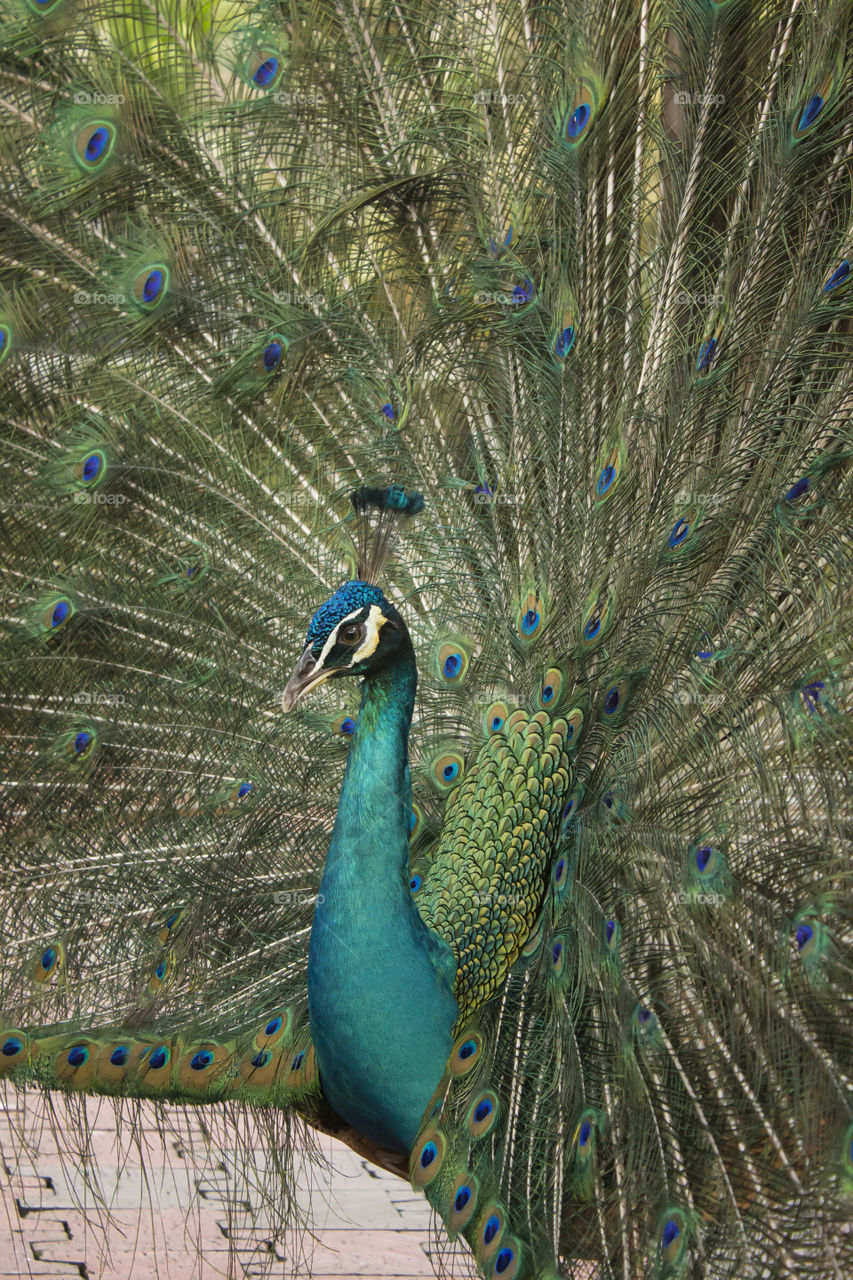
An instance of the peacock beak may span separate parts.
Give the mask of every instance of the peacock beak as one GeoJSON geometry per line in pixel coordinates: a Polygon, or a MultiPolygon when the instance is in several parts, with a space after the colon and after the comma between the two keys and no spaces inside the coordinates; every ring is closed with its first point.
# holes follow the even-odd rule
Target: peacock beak
{"type": "Polygon", "coordinates": [[[281,702],[283,710],[287,712],[292,711],[304,694],[322,683],[334,673],[334,669],[324,668],[317,670],[318,662],[312,654],[310,645],[308,646],[299,660],[282,695],[281,702]]]}

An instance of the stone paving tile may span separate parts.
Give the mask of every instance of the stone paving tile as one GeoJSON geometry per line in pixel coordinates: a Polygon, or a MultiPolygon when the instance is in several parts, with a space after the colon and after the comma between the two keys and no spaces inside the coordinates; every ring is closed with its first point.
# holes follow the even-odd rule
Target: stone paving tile
{"type": "Polygon", "coordinates": [[[47,1102],[38,1091],[22,1095],[10,1090],[0,1110],[0,1280],[226,1280],[281,1280],[298,1276],[347,1277],[357,1280],[428,1280],[434,1273],[429,1260],[429,1212],[424,1200],[400,1180],[365,1163],[350,1150],[329,1140],[324,1152],[335,1168],[331,1174],[313,1170],[313,1196],[301,1188],[297,1199],[303,1211],[312,1208],[313,1238],[288,1236],[272,1249],[264,1237],[264,1215],[247,1198],[230,1223],[225,1209],[234,1180],[226,1165],[209,1162],[199,1175],[185,1154],[188,1144],[198,1153],[206,1149],[200,1128],[166,1140],[165,1154],[152,1110],[144,1115],[140,1133],[148,1148],[151,1173],[146,1188],[137,1151],[117,1148],[112,1108],[99,1100],[85,1101],[92,1132],[91,1150],[103,1175],[101,1186],[110,1209],[109,1226],[99,1232],[97,1207],[88,1194],[84,1215],[73,1192],[83,1189],[75,1157],[64,1157],[46,1122],[47,1102]],[[22,1151],[13,1137],[25,1115],[30,1149],[22,1151]],[[149,1193],[155,1209],[137,1212],[149,1193]],[[110,1254],[104,1259],[98,1243],[105,1237],[110,1254]]]}

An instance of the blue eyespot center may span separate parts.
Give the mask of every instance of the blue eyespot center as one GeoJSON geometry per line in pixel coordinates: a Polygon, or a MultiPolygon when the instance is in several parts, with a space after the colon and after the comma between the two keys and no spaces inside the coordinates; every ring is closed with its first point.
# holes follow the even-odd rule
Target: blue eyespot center
{"type": "Polygon", "coordinates": [[[680,545],[684,540],[689,532],[690,526],[687,520],[681,518],[673,528],[669,536],[668,541],[670,547],[674,547],[680,545]]]}
{"type": "Polygon", "coordinates": [[[23,1047],[22,1041],[16,1037],[10,1037],[4,1041],[0,1052],[4,1056],[10,1057],[15,1055],[20,1052],[23,1047]]]}
{"type": "Polygon", "coordinates": [[[798,949],[802,950],[814,936],[814,930],[811,925],[804,923],[798,926],[796,930],[796,940],[798,949]]]}
{"type": "Polygon", "coordinates": [[[494,1266],[494,1273],[500,1275],[506,1271],[513,1261],[515,1256],[515,1252],[511,1247],[506,1247],[501,1249],[497,1256],[494,1266]]]}
{"type": "Polygon", "coordinates": [[[87,1061],[89,1056],[88,1049],[84,1046],[73,1046],[67,1056],[67,1061],[70,1066],[75,1067],[82,1065],[87,1061]]]}
{"type": "Polygon", "coordinates": [[[539,625],[540,615],[535,609],[528,609],[523,616],[521,622],[521,630],[525,635],[529,635],[533,633],[539,625]]]}
{"type": "Polygon", "coordinates": [[[553,699],[554,693],[553,687],[550,685],[546,685],[542,691],[542,701],[547,703],[553,699]]]}
{"type": "Polygon", "coordinates": [[[266,1050],[261,1050],[251,1060],[251,1065],[258,1069],[262,1068],[268,1064],[272,1057],[272,1054],[266,1050]]]}
{"type": "Polygon", "coordinates": [[[283,348],[281,342],[273,341],[267,345],[263,353],[263,362],[267,372],[273,372],[280,362],[283,354],[283,348]]]}
{"type": "Polygon", "coordinates": [[[66,620],[70,612],[70,607],[67,601],[61,599],[54,607],[51,618],[51,624],[54,629],[66,620]]]}
{"type": "Polygon", "coordinates": [[[469,1202],[472,1194],[470,1189],[467,1185],[463,1185],[457,1191],[454,1202],[454,1207],[457,1213],[461,1212],[469,1202]]]}
{"type": "Polygon", "coordinates": [[[41,965],[44,970],[49,970],[55,962],[57,953],[55,948],[52,947],[45,950],[41,958],[41,965]]]}
{"type": "Polygon", "coordinates": [[[294,1071],[300,1069],[305,1058],[305,1051],[303,1050],[296,1055],[291,1065],[291,1070],[294,1071]]]}
{"type": "Polygon", "coordinates": [[[599,633],[601,626],[601,620],[599,615],[594,615],[587,623],[584,629],[584,637],[587,641],[592,639],[599,633]]]}
{"type": "Polygon", "coordinates": [[[340,732],[347,735],[352,735],[355,730],[355,720],[351,717],[345,717],[340,724],[340,732]]]}
{"type": "Polygon", "coordinates": [[[86,731],[81,731],[76,734],[74,741],[74,746],[75,754],[79,755],[84,752],[92,740],[92,735],[86,731]]]}
{"type": "Polygon", "coordinates": [[[243,798],[251,792],[253,788],[253,784],[247,780],[241,784],[238,790],[238,798],[243,798]]]}
{"type": "Polygon", "coordinates": [[[562,880],[565,869],[566,863],[564,858],[560,858],[555,867],[555,880],[558,882],[562,880]]]}
{"type": "Polygon", "coordinates": [[[119,1046],[110,1054],[110,1063],[115,1066],[123,1066],[128,1061],[129,1055],[129,1050],[127,1046],[119,1046]]]}
{"type": "Polygon", "coordinates": [[[606,938],[608,943],[612,943],[616,928],[616,924],[615,920],[611,919],[606,922],[606,938]]]}
{"type": "Polygon", "coordinates": [[[158,1070],[162,1068],[168,1060],[168,1052],[164,1047],[160,1047],[151,1054],[149,1061],[151,1068],[158,1070]]]}
{"type": "Polygon", "coordinates": [[[214,1059],[214,1055],[210,1051],[204,1050],[199,1050],[193,1057],[190,1064],[192,1069],[196,1071],[203,1070],[210,1066],[214,1059]]]}
{"type": "Polygon", "coordinates": [[[491,726],[492,730],[496,732],[501,728],[504,722],[504,717],[496,716],[492,719],[491,726]]]}
{"type": "Polygon", "coordinates": [[[713,849],[709,846],[702,846],[696,850],[696,863],[699,871],[704,871],[712,857],[713,849]]]}
{"type": "Polygon", "coordinates": [[[106,125],[101,125],[93,131],[88,141],[85,151],[85,158],[89,163],[93,163],[100,159],[107,147],[110,136],[110,132],[106,125]]]}
{"type": "Polygon", "coordinates": [[[582,1124],[579,1133],[579,1144],[581,1147],[586,1146],[590,1138],[592,1130],[591,1123],[586,1119],[582,1124]]]}
{"type": "Polygon", "coordinates": [[[393,405],[389,402],[382,406],[382,412],[389,420],[394,421],[395,415],[393,405]]]}
{"type": "Polygon", "coordinates": [[[785,500],[789,502],[794,502],[804,495],[808,490],[810,486],[810,481],[809,477],[801,477],[785,494],[785,500]]]}
{"type": "Polygon", "coordinates": [[[493,1110],[493,1105],[489,1099],[483,1099],[477,1105],[474,1112],[474,1118],[477,1123],[481,1123],[491,1115],[493,1110]]]}
{"type": "Polygon", "coordinates": [[[576,139],[584,131],[591,115],[591,105],[588,103],[580,103],[570,115],[566,125],[566,132],[569,138],[576,139]]]}
{"type": "Polygon", "coordinates": [[[254,83],[259,87],[265,87],[273,80],[278,70],[279,64],[278,58],[273,56],[264,61],[257,69],[252,78],[254,83]]]}
{"type": "Polygon", "coordinates": [[[412,876],[409,883],[410,890],[414,893],[420,888],[423,882],[422,877],[417,874],[412,876]]]}
{"type": "Polygon", "coordinates": [[[446,780],[452,780],[457,776],[459,769],[455,761],[444,766],[443,771],[443,775],[446,780]]]}
{"type": "Polygon", "coordinates": [[[609,715],[614,713],[618,708],[620,700],[619,690],[615,686],[608,691],[605,698],[604,705],[604,712],[609,715]]]}
{"type": "Polygon", "coordinates": [[[82,470],[82,477],[86,482],[90,482],[96,478],[102,469],[103,461],[99,454],[93,453],[85,459],[82,470]]]}
{"type": "Polygon", "coordinates": [[[434,1161],[437,1157],[438,1151],[436,1144],[431,1141],[424,1145],[420,1158],[420,1164],[422,1168],[428,1168],[434,1161]]]}
{"type": "Polygon", "coordinates": [[[166,961],[161,961],[158,965],[155,970],[155,974],[157,978],[162,980],[165,974],[166,970],[166,961]]]}
{"type": "Polygon", "coordinates": [[[816,120],[820,114],[824,106],[824,100],[820,95],[814,94],[807,102],[804,108],[797,126],[797,130],[801,132],[809,128],[816,120]]]}
{"type": "Polygon", "coordinates": [[[270,1036],[275,1035],[280,1029],[282,1025],[282,1017],[276,1016],[265,1026],[265,1035],[270,1036]]]}
{"type": "Polygon", "coordinates": [[[681,1234],[679,1225],[673,1219],[669,1219],[665,1224],[662,1236],[662,1241],[664,1248],[668,1248],[681,1234]]]}
{"type": "Polygon", "coordinates": [[[462,664],[461,654],[455,653],[448,656],[444,663],[443,669],[445,677],[449,679],[455,678],[459,674],[462,664]]]}
{"type": "Polygon", "coordinates": [[[497,1234],[501,1226],[500,1219],[495,1215],[491,1215],[484,1226],[483,1239],[485,1244],[490,1244],[497,1234]]]}
{"type": "Polygon", "coordinates": [[[716,355],[718,343],[716,338],[711,338],[705,342],[700,350],[699,356],[697,360],[697,371],[702,372],[707,371],[710,367],[716,355]]]}
{"type": "Polygon", "coordinates": [[[614,482],[615,476],[615,469],[613,465],[608,464],[602,470],[598,478],[596,489],[598,494],[602,495],[607,492],[614,482]]]}
{"type": "Polygon", "coordinates": [[[562,359],[568,354],[572,347],[575,339],[575,330],[574,326],[567,326],[561,330],[556,339],[555,346],[555,351],[558,358],[562,359]]]}
{"type": "Polygon", "coordinates": [[[142,291],[142,298],[145,303],[151,303],[155,301],[161,292],[164,284],[164,273],[160,268],[156,268],[149,273],[144,283],[142,291]]]}
{"type": "Polygon", "coordinates": [[[477,1041],[470,1039],[462,1044],[458,1052],[458,1055],[461,1059],[466,1060],[476,1053],[477,1047],[477,1041]]]}

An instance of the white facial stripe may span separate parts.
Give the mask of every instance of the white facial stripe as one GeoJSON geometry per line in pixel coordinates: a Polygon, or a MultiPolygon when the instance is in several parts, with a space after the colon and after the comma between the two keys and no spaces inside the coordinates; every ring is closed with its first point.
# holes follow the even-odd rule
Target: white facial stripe
{"type": "Polygon", "coordinates": [[[338,627],[342,627],[344,622],[350,622],[353,618],[357,618],[365,606],[360,604],[360,607],[347,614],[346,618],[341,618],[336,627],[323,646],[323,651],[314,664],[314,672],[319,672],[329,654],[329,650],[334,648],[337,642],[338,636],[338,627]]]}
{"type": "Polygon", "coordinates": [[[380,630],[387,620],[383,615],[381,610],[377,605],[371,604],[368,617],[365,621],[366,635],[364,640],[353,656],[353,661],[351,665],[355,665],[362,660],[372,655],[378,646],[380,637],[380,630]]]}

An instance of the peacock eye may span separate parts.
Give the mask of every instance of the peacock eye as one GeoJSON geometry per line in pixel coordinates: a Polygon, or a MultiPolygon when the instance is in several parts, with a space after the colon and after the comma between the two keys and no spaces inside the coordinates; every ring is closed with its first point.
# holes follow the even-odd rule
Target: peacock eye
{"type": "Polygon", "coordinates": [[[355,645],[361,640],[364,634],[364,629],[362,625],[353,623],[341,628],[338,634],[338,641],[346,645],[355,645]]]}

